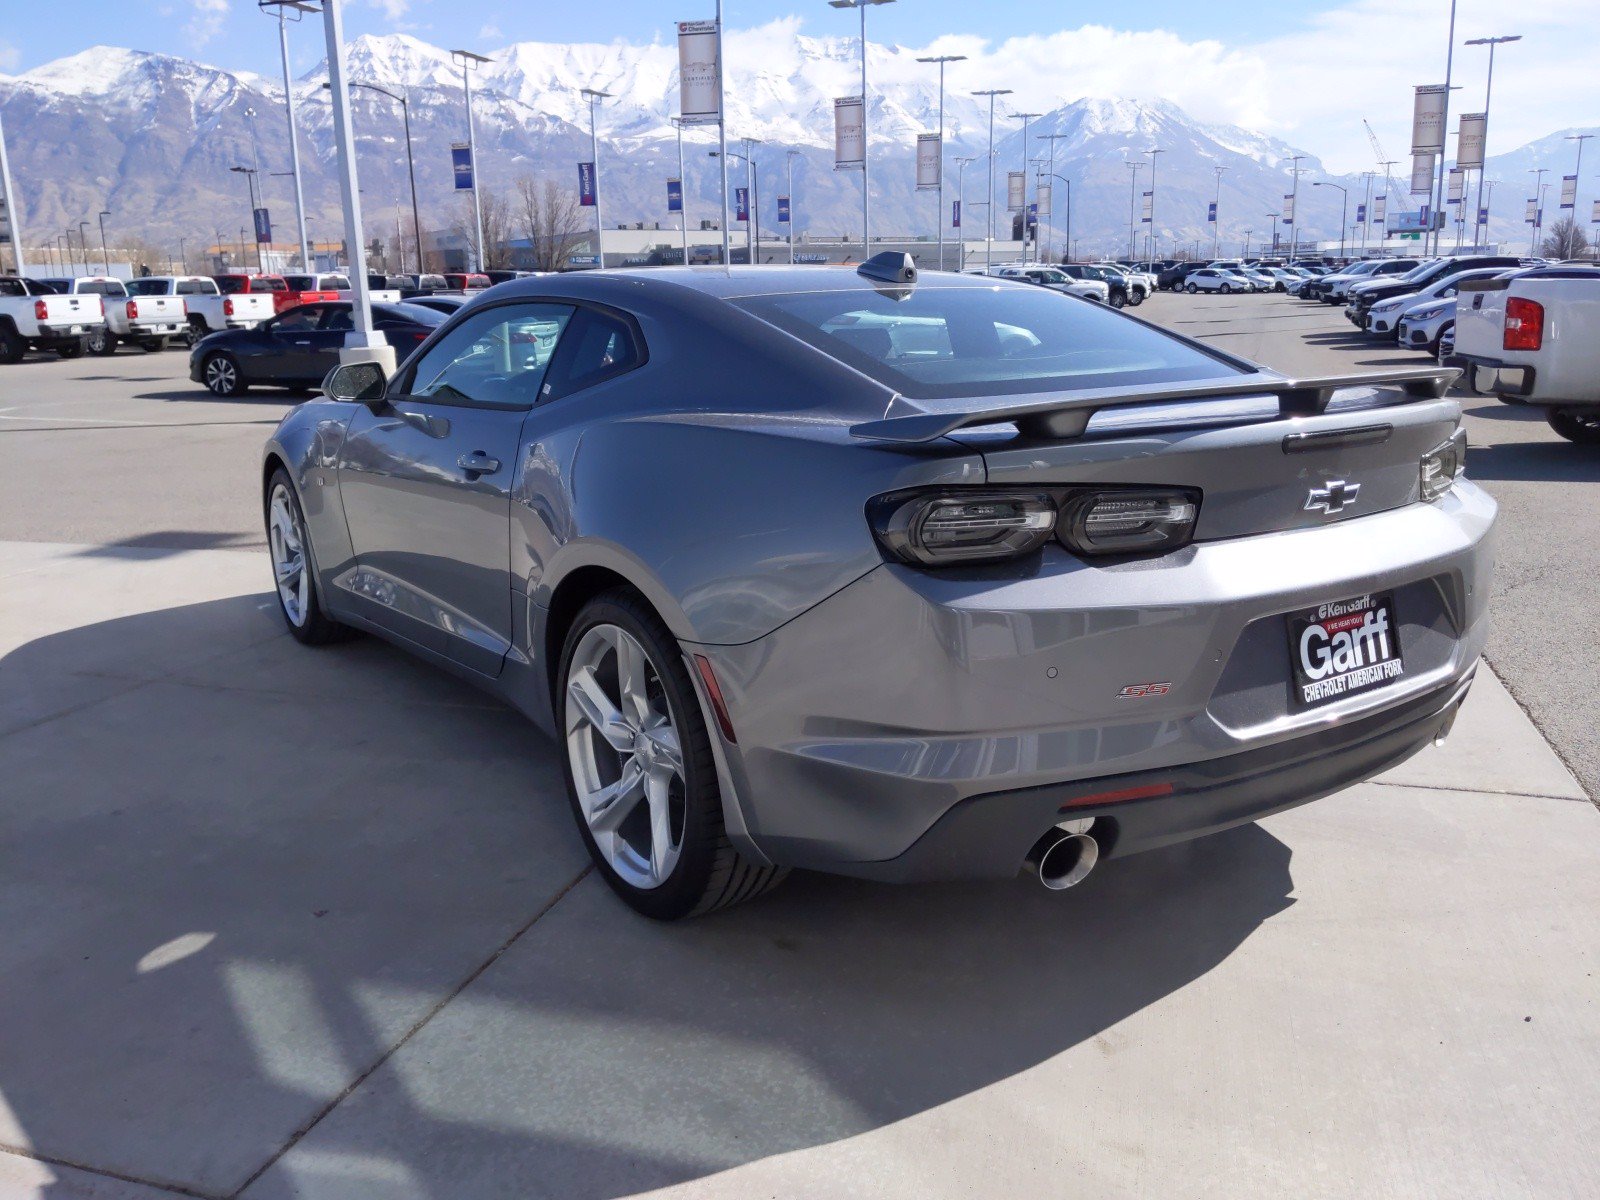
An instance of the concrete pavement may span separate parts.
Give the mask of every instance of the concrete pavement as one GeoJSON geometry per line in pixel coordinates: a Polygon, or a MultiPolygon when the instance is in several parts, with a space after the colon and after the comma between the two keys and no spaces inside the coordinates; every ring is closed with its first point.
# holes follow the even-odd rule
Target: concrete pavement
{"type": "Polygon", "coordinates": [[[906,889],[798,875],[762,903],[669,928],[635,918],[586,870],[551,750],[518,717],[372,639],[313,652],[289,640],[272,609],[260,552],[0,543],[0,913],[0,1195],[148,1200],[160,1194],[310,1198],[720,1196],[1550,1196],[1600,1193],[1593,1113],[1600,1111],[1600,813],[1492,676],[1481,679],[1450,742],[1372,784],[1204,842],[1111,864],[1061,896],[1027,883],[906,889]]]}

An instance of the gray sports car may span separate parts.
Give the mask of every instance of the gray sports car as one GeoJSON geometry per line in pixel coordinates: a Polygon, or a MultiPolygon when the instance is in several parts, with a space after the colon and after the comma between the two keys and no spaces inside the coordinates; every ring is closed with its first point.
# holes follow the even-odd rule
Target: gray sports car
{"type": "Polygon", "coordinates": [[[893,881],[1001,877],[1029,868],[1051,888],[1072,886],[1103,861],[1237,825],[1364,780],[1445,734],[1468,688],[1484,642],[1495,503],[1461,475],[1466,443],[1443,369],[1294,381],[1093,304],[997,278],[917,273],[906,258],[882,255],[858,268],[663,268],[554,275],[495,286],[433,333],[389,380],[372,364],[343,365],[270,436],[260,479],[278,598],[291,633],[310,645],[369,630],[503,697],[559,742],[577,823],[605,879],[637,911],[673,919],[755,896],[795,866],[893,881]]]}

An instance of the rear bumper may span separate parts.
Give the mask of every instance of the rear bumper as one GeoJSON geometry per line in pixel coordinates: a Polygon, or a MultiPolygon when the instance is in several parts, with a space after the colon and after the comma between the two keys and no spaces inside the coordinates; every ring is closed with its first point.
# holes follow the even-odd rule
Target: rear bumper
{"type": "Polygon", "coordinates": [[[1502,396],[1528,397],[1535,390],[1536,372],[1532,365],[1512,364],[1484,356],[1464,354],[1451,355],[1445,365],[1460,367],[1463,371],[1463,379],[1469,389],[1480,394],[1502,396]]]}
{"type": "Polygon", "coordinates": [[[1101,859],[1122,857],[1219,832],[1316,800],[1368,779],[1401,762],[1447,733],[1472,682],[1471,673],[1457,682],[1348,725],[1309,734],[1290,742],[1175,769],[1112,776],[1070,785],[1054,785],[973,797],[954,806],[905,852],[894,859],[839,868],[846,874],[892,882],[1008,877],[1017,873],[1032,846],[1057,822],[1091,820],[1101,859]],[[1085,804],[1084,797],[1120,794],[1132,798],[1085,804]]]}
{"type": "Polygon", "coordinates": [[[1155,561],[1117,565],[1084,564],[1047,550],[1042,561],[1000,570],[927,573],[886,564],[765,637],[743,645],[688,645],[712,662],[738,739],[724,745],[735,802],[755,848],[775,863],[884,878],[954,878],[1013,873],[1066,797],[1119,789],[1146,778],[1174,784],[1172,797],[1118,807],[1120,853],[1197,835],[1345,787],[1426,744],[1434,730],[1417,725],[1404,737],[1374,740],[1446,710],[1470,678],[1485,643],[1495,504],[1466,480],[1440,501],[1294,532],[1198,543],[1155,561]],[[1393,592],[1406,670],[1401,681],[1303,713],[1289,702],[1287,617],[1306,608],[1371,592],[1393,592]],[[955,822],[923,851],[905,857],[947,819],[955,822]]]}

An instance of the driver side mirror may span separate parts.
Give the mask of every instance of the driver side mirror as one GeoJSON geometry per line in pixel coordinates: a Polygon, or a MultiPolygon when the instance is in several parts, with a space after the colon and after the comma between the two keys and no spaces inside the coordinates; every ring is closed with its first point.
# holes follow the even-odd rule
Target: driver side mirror
{"type": "Polygon", "coordinates": [[[322,392],[331,399],[371,405],[384,399],[387,380],[385,372],[379,364],[372,362],[357,362],[338,365],[329,371],[322,384],[322,392]]]}

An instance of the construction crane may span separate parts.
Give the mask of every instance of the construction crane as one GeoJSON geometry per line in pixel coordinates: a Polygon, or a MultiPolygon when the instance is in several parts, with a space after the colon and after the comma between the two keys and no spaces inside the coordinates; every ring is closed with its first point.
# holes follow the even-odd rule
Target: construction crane
{"type": "Polygon", "coordinates": [[[1375,155],[1376,162],[1385,179],[1385,196],[1388,197],[1393,188],[1391,169],[1399,160],[1388,160],[1384,150],[1375,132],[1369,122],[1363,118],[1363,123],[1371,146],[1375,155]]]}

